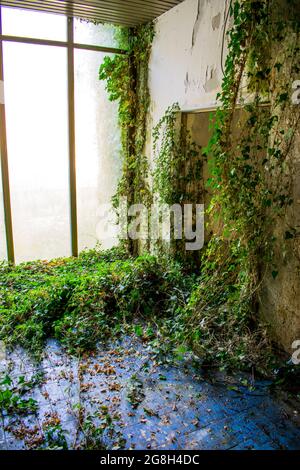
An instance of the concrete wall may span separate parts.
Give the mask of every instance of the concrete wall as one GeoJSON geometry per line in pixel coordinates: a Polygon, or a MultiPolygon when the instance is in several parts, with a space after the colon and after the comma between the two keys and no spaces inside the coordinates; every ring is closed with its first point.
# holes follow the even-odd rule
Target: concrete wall
{"type": "Polygon", "coordinates": [[[274,280],[271,274],[271,269],[267,270],[263,278],[261,288],[259,293],[260,309],[261,314],[269,326],[269,330],[275,342],[279,344],[284,349],[291,354],[293,352],[292,343],[297,340],[300,340],[300,230],[300,130],[298,130],[291,154],[293,161],[293,172],[291,176],[293,204],[286,210],[283,219],[278,220],[273,230],[273,234],[276,238],[274,245],[274,253],[273,262],[278,274],[274,280]],[[284,240],[286,230],[295,231],[295,237],[289,240],[284,240]]]}
{"type": "MultiPolygon", "coordinates": [[[[294,351],[292,345],[294,341],[300,340],[300,136],[299,115],[299,103],[288,106],[280,118],[279,129],[284,129],[287,134],[290,128],[295,128],[295,137],[291,145],[288,157],[283,168],[284,179],[282,181],[281,186],[289,189],[289,193],[292,199],[291,205],[285,208],[284,215],[275,222],[273,229],[273,235],[275,239],[273,250],[273,269],[279,273],[274,280],[271,274],[272,269],[268,269],[263,279],[259,297],[260,303],[260,312],[269,325],[269,330],[276,343],[283,347],[290,354],[294,351]],[[292,238],[286,240],[286,231],[293,234],[292,238]]],[[[276,110],[276,95],[288,78],[288,85],[292,95],[292,83],[299,78],[299,72],[292,67],[292,60],[299,64],[299,53],[296,61],[292,55],[285,53],[293,43],[298,45],[299,40],[292,30],[287,30],[284,38],[277,46],[272,48],[273,64],[277,61],[283,64],[281,75],[272,77],[271,88],[275,91],[271,99],[271,107],[276,110]]],[[[290,14],[292,18],[297,17],[287,10],[286,0],[279,0],[281,6],[277,11],[277,15],[287,21],[290,14]]],[[[300,8],[299,2],[296,8],[300,8]]],[[[283,152],[285,147],[281,145],[283,152]]]]}

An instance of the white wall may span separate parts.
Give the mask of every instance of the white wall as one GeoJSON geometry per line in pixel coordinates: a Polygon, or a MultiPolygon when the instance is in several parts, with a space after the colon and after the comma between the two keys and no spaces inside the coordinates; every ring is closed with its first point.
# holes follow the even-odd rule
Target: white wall
{"type": "Polygon", "coordinates": [[[224,0],[185,0],[185,1],[160,17],[156,25],[156,36],[154,40],[150,63],[149,80],[151,99],[151,113],[154,121],[161,117],[167,107],[178,101],[183,110],[188,109],[214,105],[216,101],[216,95],[220,88],[222,78],[221,65],[221,54],[225,8],[228,3],[224,0]]]}
{"type": "MultiPolygon", "coordinates": [[[[182,110],[211,107],[216,105],[216,95],[220,91],[222,79],[221,61],[223,33],[226,13],[228,9],[228,0],[186,0],[157,19],[155,34],[149,66],[149,83],[151,102],[148,123],[148,136],[146,150],[149,160],[153,162],[152,147],[152,129],[163,115],[168,107],[174,103],[178,102],[182,110]]],[[[226,51],[226,38],[223,63],[225,61],[226,51]]]]}

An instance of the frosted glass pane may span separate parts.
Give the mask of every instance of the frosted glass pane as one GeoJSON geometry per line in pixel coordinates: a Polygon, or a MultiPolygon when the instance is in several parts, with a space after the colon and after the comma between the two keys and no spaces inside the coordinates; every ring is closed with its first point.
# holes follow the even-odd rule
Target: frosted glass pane
{"type": "Polygon", "coordinates": [[[0,163],[0,262],[3,260],[7,259],[6,242],[5,228],[4,219],[3,195],[2,186],[1,165],[0,163]]]}
{"type": "Polygon", "coordinates": [[[79,246],[80,250],[94,247],[99,240],[104,248],[110,247],[117,243],[112,233],[104,234],[101,218],[101,210],[102,204],[108,204],[115,193],[121,170],[121,160],[120,133],[118,125],[118,105],[109,101],[105,89],[105,83],[98,80],[98,71],[105,54],[95,52],[76,50],[75,55],[75,100],[76,134],[77,187],[78,203],[78,220],[79,246]]]}
{"type": "Polygon", "coordinates": [[[66,41],[67,37],[67,20],[65,16],[46,13],[42,13],[14,8],[8,8],[2,7],[3,34],[8,35],[54,40],[66,41]]]}
{"type": "Polygon", "coordinates": [[[118,48],[119,46],[118,41],[115,36],[116,26],[109,24],[96,24],[80,19],[74,18],[74,42],[84,44],[118,48]]]}
{"type": "Polygon", "coordinates": [[[44,46],[4,43],[5,98],[6,103],[8,151],[15,250],[17,262],[42,258],[47,259],[60,256],[68,256],[70,251],[69,189],[68,184],[68,116],[67,93],[67,53],[65,49],[44,46]]]}

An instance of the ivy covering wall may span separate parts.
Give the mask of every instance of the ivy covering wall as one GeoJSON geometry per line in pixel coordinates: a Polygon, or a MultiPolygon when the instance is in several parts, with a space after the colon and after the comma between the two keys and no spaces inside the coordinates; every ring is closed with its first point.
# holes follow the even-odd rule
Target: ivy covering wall
{"type": "MultiPolygon", "coordinates": [[[[280,271],[274,253],[278,247],[287,246],[296,238],[295,227],[286,226],[285,214],[293,204],[293,168],[295,161],[294,143],[299,124],[299,109],[292,101],[292,83],[299,78],[299,19],[297,2],[276,0],[237,0],[230,3],[231,28],[228,33],[228,50],[221,92],[218,97],[220,106],[214,118],[214,132],[207,148],[201,151],[188,135],[183,136],[181,126],[176,123],[179,110],[177,103],[170,107],[155,128],[153,136],[156,159],[153,180],[152,195],[147,182],[148,167],[143,151],[145,143],[145,126],[149,100],[146,73],[154,30],[152,26],[140,31],[147,45],[140,40],[132,44],[143,44],[142,67],[139,71],[137,82],[144,90],[139,119],[131,115],[132,120],[126,121],[120,104],[120,118],[127,136],[133,132],[131,126],[135,122],[135,151],[127,152],[124,175],[118,193],[131,191],[134,195],[131,200],[142,202],[146,194],[149,202],[156,193],[162,202],[172,204],[200,198],[203,190],[201,159],[208,158],[210,170],[209,189],[213,195],[207,215],[211,221],[218,221],[221,227],[207,244],[202,256],[200,277],[188,305],[173,324],[173,333],[176,340],[186,342],[210,361],[235,365],[245,361],[249,364],[266,364],[266,355],[270,358],[271,347],[266,330],[267,325],[260,324],[258,320],[259,294],[268,272],[274,280],[280,271]],[[279,239],[273,232],[278,224],[284,226],[279,239]],[[186,162],[191,159],[196,163],[186,170],[186,162]],[[238,112],[238,132],[236,132],[238,112]],[[244,111],[237,111],[242,106],[244,111]],[[192,185],[194,192],[189,191],[192,185]]],[[[131,80],[129,89],[141,91],[133,94],[126,89],[120,103],[142,96],[141,89],[131,80]]],[[[103,72],[108,70],[107,64],[102,70],[102,78],[107,78],[103,72]]],[[[139,52],[132,53],[140,61],[139,52]]],[[[123,75],[114,69],[120,79],[123,75]]]]}

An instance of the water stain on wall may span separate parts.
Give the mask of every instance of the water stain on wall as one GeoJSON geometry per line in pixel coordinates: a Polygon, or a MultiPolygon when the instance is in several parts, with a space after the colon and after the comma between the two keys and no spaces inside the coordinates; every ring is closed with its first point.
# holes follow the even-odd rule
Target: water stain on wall
{"type": "Polygon", "coordinates": [[[196,39],[200,26],[203,14],[201,6],[201,0],[198,0],[197,11],[196,17],[192,34],[192,48],[194,47],[196,39]]]}
{"type": "Polygon", "coordinates": [[[217,68],[215,67],[207,67],[206,72],[206,80],[203,86],[204,89],[207,93],[215,90],[220,86],[217,74],[217,68]]]}
{"type": "Polygon", "coordinates": [[[221,14],[220,12],[212,18],[212,26],[213,30],[219,29],[220,25],[221,18],[221,14]]]}

